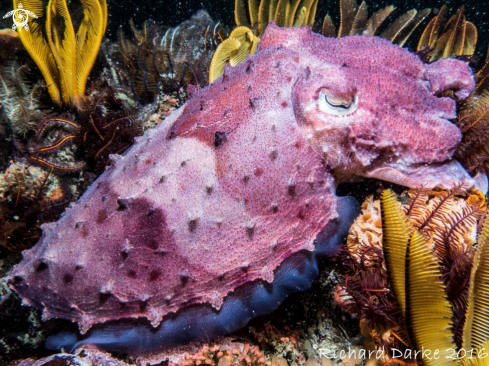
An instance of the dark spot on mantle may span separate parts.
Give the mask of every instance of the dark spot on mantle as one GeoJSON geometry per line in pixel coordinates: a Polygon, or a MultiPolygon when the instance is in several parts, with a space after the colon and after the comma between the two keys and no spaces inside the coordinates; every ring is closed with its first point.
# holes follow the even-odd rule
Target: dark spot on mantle
{"type": "Polygon", "coordinates": [[[14,285],[18,285],[25,280],[20,276],[17,275],[12,278],[11,283],[14,285]]]}
{"type": "Polygon", "coordinates": [[[287,191],[290,196],[294,197],[296,194],[296,185],[294,184],[287,186],[287,191]]]}
{"type": "Polygon", "coordinates": [[[214,146],[217,148],[223,145],[227,140],[226,133],[222,132],[217,132],[215,133],[214,146]]]}
{"type": "Polygon", "coordinates": [[[248,61],[248,62],[245,72],[248,73],[252,70],[253,63],[252,61],[248,61]]]}
{"type": "Polygon", "coordinates": [[[108,217],[107,213],[105,209],[100,209],[97,214],[96,221],[97,224],[101,224],[105,222],[106,221],[108,217]]]}
{"type": "Polygon", "coordinates": [[[136,274],[137,273],[133,270],[129,270],[127,273],[127,277],[134,279],[137,277],[136,274]]]}
{"type": "Polygon", "coordinates": [[[159,245],[157,240],[153,238],[149,238],[145,243],[146,247],[147,247],[152,250],[157,250],[159,245]]]}
{"type": "Polygon", "coordinates": [[[194,220],[189,220],[188,224],[188,228],[190,232],[194,232],[197,226],[199,219],[192,219],[194,220]]]}
{"type": "Polygon", "coordinates": [[[149,279],[150,282],[153,282],[159,279],[160,275],[160,273],[156,270],[154,270],[150,272],[149,279]]]}
{"type": "Polygon", "coordinates": [[[121,257],[123,261],[127,259],[128,257],[128,252],[124,250],[123,249],[120,253],[121,257]]]}
{"type": "Polygon", "coordinates": [[[44,262],[42,261],[41,260],[37,266],[36,271],[39,272],[44,271],[44,270],[48,269],[48,265],[44,262]]]}
{"type": "Polygon", "coordinates": [[[98,299],[99,301],[99,305],[103,305],[109,298],[111,296],[110,293],[99,293],[98,299]]]}
{"type": "Polygon", "coordinates": [[[184,286],[188,283],[189,277],[188,275],[180,275],[180,281],[182,285],[183,286],[184,286]]]}
{"type": "Polygon", "coordinates": [[[73,276],[72,275],[67,273],[67,274],[64,275],[62,279],[64,283],[68,285],[71,284],[73,280],[73,276]]]}
{"type": "Polygon", "coordinates": [[[250,268],[250,265],[248,264],[247,265],[243,265],[242,267],[239,268],[245,273],[249,273],[248,272],[250,268]]]}
{"type": "Polygon", "coordinates": [[[269,155],[272,160],[276,160],[278,156],[278,151],[276,150],[272,150],[274,151],[271,151],[269,155]]]}
{"type": "Polygon", "coordinates": [[[147,301],[140,301],[139,306],[140,313],[141,312],[145,312],[145,311],[147,307],[147,301]]]}
{"type": "Polygon", "coordinates": [[[254,172],[254,174],[256,177],[260,177],[264,172],[265,171],[261,168],[256,168],[254,172]]]}
{"type": "Polygon", "coordinates": [[[123,211],[127,209],[128,208],[128,204],[127,200],[126,200],[122,198],[118,198],[117,201],[118,206],[117,211],[123,211]]]}
{"type": "Polygon", "coordinates": [[[248,235],[249,238],[252,239],[253,239],[253,237],[255,230],[255,226],[251,226],[253,227],[246,227],[246,231],[248,235]]]}
{"type": "Polygon", "coordinates": [[[254,109],[256,108],[258,104],[259,98],[250,98],[249,100],[249,104],[250,108],[254,109]]]}

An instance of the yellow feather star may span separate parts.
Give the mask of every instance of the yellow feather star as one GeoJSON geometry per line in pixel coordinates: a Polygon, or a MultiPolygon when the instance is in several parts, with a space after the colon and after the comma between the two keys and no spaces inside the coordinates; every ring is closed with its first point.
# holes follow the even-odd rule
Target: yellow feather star
{"type": "Polygon", "coordinates": [[[21,1],[25,8],[31,11],[40,18],[46,13],[46,36],[44,36],[39,23],[32,20],[28,31],[19,29],[18,35],[24,46],[39,68],[46,82],[49,93],[54,104],[70,106],[77,105],[84,94],[88,77],[96,58],[107,24],[107,7],[106,0],[81,0],[84,11],[84,16],[76,34],[68,9],[66,0],[50,0],[46,8],[45,8],[42,0],[13,0],[14,9],[17,9],[21,1]],[[63,23],[61,28],[54,19],[63,23]]]}

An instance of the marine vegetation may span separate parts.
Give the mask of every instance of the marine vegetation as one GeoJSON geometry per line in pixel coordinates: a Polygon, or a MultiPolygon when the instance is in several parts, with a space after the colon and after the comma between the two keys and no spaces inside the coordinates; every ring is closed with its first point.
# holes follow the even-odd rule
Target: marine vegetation
{"type": "Polygon", "coordinates": [[[275,1],[265,0],[260,1],[259,7],[257,1],[248,1],[248,14],[244,0],[235,0],[235,19],[237,27],[231,33],[227,39],[221,43],[214,54],[210,67],[209,74],[209,84],[223,74],[225,65],[228,60],[231,66],[235,66],[245,60],[248,53],[255,54],[257,45],[266,28],[270,21],[274,21],[276,25],[284,27],[298,27],[306,25],[312,27],[315,18],[318,0],[294,0],[291,4],[290,0],[275,1]]]}
{"type": "Polygon", "coordinates": [[[92,344],[103,349],[139,354],[169,347],[201,337],[210,338],[239,329],[253,317],[273,311],[290,293],[307,288],[318,273],[316,256],[334,254],[358,211],[355,199],[335,195],[335,185],[357,175],[387,180],[413,187],[420,185],[453,187],[458,184],[477,184],[452,157],[461,136],[458,128],[447,119],[455,117],[455,100],[438,96],[451,89],[455,98],[464,99],[474,90],[471,70],[464,62],[452,59],[425,64],[416,56],[384,39],[373,37],[328,38],[311,32],[309,28],[282,28],[269,24],[255,56],[233,68],[220,82],[194,92],[185,105],[143,136],[123,156],[112,155],[110,166],[91,188],[58,222],[44,225],[42,239],[31,249],[23,252],[24,260],[16,266],[7,281],[26,303],[42,309],[44,318],[63,318],[78,324],[81,334],[51,336],[46,345],[57,349],[92,344]],[[385,104],[398,106],[386,111],[385,104]],[[341,115],[342,129],[336,126],[341,115]],[[401,64],[405,73],[397,72],[401,64]]]}
{"type": "Polygon", "coordinates": [[[13,162],[0,178],[0,230],[1,234],[0,241],[0,246],[6,248],[10,251],[19,253],[35,244],[40,237],[42,232],[39,226],[43,223],[41,219],[41,212],[47,220],[51,215],[56,217],[61,213],[59,208],[65,201],[69,201],[71,193],[64,187],[62,182],[55,178],[50,172],[46,172],[38,167],[13,162]]]}
{"type": "Polygon", "coordinates": [[[0,364],[5,365],[13,365],[12,361],[21,358],[32,356],[38,356],[46,354],[43,346],[46,336],[46,332],[42,325],[39,312],[33,308],[21,306],[21,301],[2,279],[0,282],[0,321],[2,325],[0,328],[0,364]]]}
{"type": "Polygon", "coordinates": [[[401,198],[404,203],[400,206],[394,193],[388,190],[384,191],[380,202],[369,197],[362,206],[362,214],[352,226],[345,249],[346,271],[343,283],[337,288],[335,297],[342,308],[360,319],[367,342],[373,342],[378,349],[384,347],[388,351],[383,360],[401,364],[417,362],[414,354],[396,360],[393,356],[392,348],[403,351],[423,348],[444,350],[465,348],[468,352],[480,348],[488,336],[484,321],[480,314],[485,314],[489,305],[479,284],[485,277],[484,253],[489,229],[488,221],[481,227],[487,212],[487,205],[484,195],[479,191],[456,188],[449,191],[420,189],[410,190],[408,194],[401,198]],[[474,316],[474,305],[478,310],[474,316]]]}
{"type": "Polygon", "coordinates": [[[245,0],[235,0],[235,20],[237,27],[242,26],[252,28],[254,33],[257,37],[261,37],[268,23],[273,20],[277,26],[283,27],[302,26],[307,25],[311,28],[314,23],[318,0],[295,0],[291,2],[288,0],[276,1],[264,0],[260,1],[258,6],[257,1],[248,1],[248,12],[246,12],[245,0]]]}
{"type": "MultiPolygon", "coordinates": [[[[45,9],[43,0],[23,0],[23,5],[38,16],[38,20],[34,19],[29,24],[29,31],[19,30],[18,35],[24,46],[42,73],[48,91],[53,103],[58,106],[64,104],[67,108],[81,104],[85,91],[88,77],[95,61],[107,24],[107,6],[105,0],[82,0],[83,16],[77,31],[75,31],[66,0],[60,0],[50,1],[45,9]],[[45,20],[45,33],[42,26],[41,18],[45,20]]],[[[14,0],[14,9],[18,8],[22,0],[14,0]]]]}
{"type": "MultiPolygon", "coordinates": [[[[232,67],[245,60],[248,53],[254,54],[261,35],[269,22],[273,20],[276,25],[284,27],[294,27],[306,25],[328,37],[339,37],[357,35],[376,35],[378,30],[388,17],[395,9],[393,6],[387,6],[368,17],[368,8],[365,0],[358,6],[356,0],[340,0],[340,22],[337,34],[331,17],[326,15],[321,26],[315,26],[315,21],[317,2],[308,0],[290,2],[289,0],[284,1],[272,2],[265,0],[261,1],[258,10],[255,1],[248,1],[250,22],[247,18],[243,0],[236,0],[235,7],[236,23],[238,27],[233,30],[228,38],[218,48],[214,54],[209,73],[209,82],[214,82],[224,71],[224,66],[228,62],[232,67]]],[[[403,46],[417,26],[430,14],[431,9],[424,9],[419,12],[414,9],[399,17],[380,34],[381,37],[403,46]]]]}
{"type": "Polygon", "coordinates": [[[186,86],[191,83],[202,88],[207,85],[208,71],[211,58],[222,37],[227,36],[224,30],[220,27],[220,23],[212,20],[207,12],[200,10],[191,19],[180,24],[174,28],[163,29],[152,21],[145,22],[141,30],[137,29],[133,21],[129,21],[134,36],[132,40],[125,39],[122,29],[119,33],[119,50],[122,57],[124,67],[122,71],[130,81],[131,89],[136,100],[142,104],[153,102],[157,94],[161,93],[169,95],[176,94],[183,86],[186,91],[186,86]]]}
{"type": "MultiPolygon", "coordinates": [[[[89,186],[96,176],[104,171],[109,163],[108,155],[122,153],[133,144],[135,137],[143,134],[145,130],[158,124],[173,110],[183,103],[186,98],[186,91],[178,91],[173,97],[163,92],[155,98],[155,102],[145,107],[141,107],[131,89],[131,78],[121,66],[120,53],[107,43],[102,46],[102,56],[92,73],[94,77],[83,92],[76,97],[70,96],[72,104],[54,105],[46,81],[45,73],[51,70],[41,63],[34,63],[18,38],[10,30],[0,33],[0,42],[12,53],[0,60],[0,92],[2,107],[0,135],[6,142],[1,151],[3,174],[12,160],[29,170],[29,164],[43,168],[43,174],[47,174],[65,185],[65,196],[69,198],[56,204],[57,215],[46,214],[45,209],[29,210],[29,220],[20,220],[25,226],[16,223],[16,247],[23,249],[30,248],[37,240],[39,235],[31,235],[33,230],[40,234],[39,224],[56,220],[70,200],[76,200],[82,190],[89,186]],[[18,238],[25,239],[24,243],[19,243],[18,238]]],[[[180,31],[176,29],[158,36],[158,43],[162,42],[161,50],[166,52],[166,48],[170,47],[175,63],[175,70],[182,70],[181,64],[190,65],[186,74],[195,80],[194,75],[205,81],[207,77],[201,75],[206,66],[205,56],[202,52],[203,47],[212,50],[217,39],[213,39],[207,29],[218,29],[218,25],[210,21],[207,13],[201,12],[189,22],[183,24],[180,31]],[[181,35],[167,45],[168,37],[171,33],[181,35]],[[190,37],[184,46],[180,41],[181,37],[190,37]],[[196,39],[191,42],[191,35],[196,39]]],[[[82,53],[96,38],[90,23],[97,20],[90,15],[93,8],[84,1],[81,8],[84,12],[78,28],[79,39],[86,38],[85,45],[76,52],[82,53]],[[83,27],[88,27],[87,34],[83,35],[83,27]]],[[[58,37],[61,49],[68,44],[62,38],[69,35],[64,23],[69,22],[69,14],[59,15],[56,6],[51,3],[48,7],[53,19],[52,28],[59,27],[58,31],[52,33],[53,37],[58,37]]],[[[41,47],[28,46],[27,41],[37,35],[47,37],[38,20],[30,20],[30,29],[33,33],[23,41],[32,52],[44,52],[48,60],[54,55],[48,40],[43,38],[48,51],[41,47]]],[[[5,219],[10,223],[13,215],[10,200],[1,203],[11,207],[3,211],[5,219]]],[[[11,192],[17,192],[16,180],[9,179],[11,192]]],[[[43,190],[38,198],[38,202],[45,202],[47,190],[43,190]]],[[[61,75],[55,88],[62,90],[61,75]]],[[[98,46],[91,48],[94,61],[98,46]]],[[[173,82],[172,91],[180,88],[173,82]]],[[[86,64],[77,63],[84,71],[86,64]]],[[[5,247],[15,249],[11,244],[5,247]]],[[[84,62],[93,62],[86,58],[84,62]]]]}
{"type": "MultiPolygon", "coordinates": [[[[235,13],[237,26],[216,51],[213,57],[209,72],[209,80],[210,84],[222,74],[226,63],[234,66],[245,60],[248,53],[254,54],[261,36],[269,21],[274,21],[276,25],[287,27],[307,25],[315,31],[329,37],[340,37],[358,35],[377,35],[399,45],[404,46],[418,26],[430,15],[431,9],[427,8],[419,11],[413,9],[400,16],[387,26],[384,26],[387,19],[395,10],[395,6],[387,6],[368,17],[368,6],[364,0],[359,6],[356,0],[340,0],[340,20],[337,31],[332,19],[328,13],[320,23],[314,23],[316,13],[317,1],[288,1],[271,2],[266,0],[261,1],[258,10],[256,1],[248,1],[248,18],[243,0],[235,0],[235,13]],[[382,27],[383,31],[378,33],[382,27]]],[[[474,54],[477,38],[477,30],[474,24],[465,20],[463,5],[446,21],[448,10],[447,6],[443,5],[437,15],[433,17],[425,28],[417,46],[417,51],[426,63],[450,57],[462,57],[468,60],[474,54]]]]}
{"type": "Polygon", "coordinates": [[[424,30],[417,47],[418,52],[425,50],[429,51],[426,61],[431,62],[441,59],[451,57],[468,57],[473,55],[477,41],[477,29],[473,23],[465,20],[464,11],[464,7],[459,8],[447,21],[448,10],[447,6],[443,5],[436,16],[432,18],[424,30]]]}
{"type": "Polygon", "coordinates": [[[479,172],[489,173],[489,135],[487,132],[489,129],[489,57],[484,66],[476,75],[476,88],[469,98],[463,102],[459,104],[459,110],[458,117],[454,122],[461,130],[463,134],[463,138],[455,156],[474,177],[479,172]]]}
{"type": "Polygon", "coordinates": [[[0,66],[3,66],[7,61],[11,61],[15,50],[17,46],[22,45],[18,38],[17,33],[10,29],[0,29],[0,45],[3,52],[0,55],[0,66]]]}
{"type": "Polygon", "coordinates": [[[43,118],[49,111],[42,107],[41,96],[45,88],[44,84],[39,82],[33,85],[29,77],[32,71],[28,64],[21,64],[14,60],[9,62],[4,66],[0,75],[0,97],[2,101],[2,106],[8,120],[13,122],[11,126],[13,134],[25,138],[37,123],[37,121],[43,118]]]}

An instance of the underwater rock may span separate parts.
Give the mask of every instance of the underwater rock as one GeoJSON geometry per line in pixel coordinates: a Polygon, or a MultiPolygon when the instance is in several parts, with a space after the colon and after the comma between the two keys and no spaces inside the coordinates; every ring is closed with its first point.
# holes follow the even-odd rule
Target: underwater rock
{"type": "Polygon", "coordinates": [[[42,309],[44,319],[62,318],[77,322],[84,337],[63,333],[47,341],[50,348],[70,348],[92,343],[100,348],[139,354],[197,339],[207,339],[241,328],[250,318],[273,311],[290,293],[307,289],[318,274],[316,256],[335,253],[359,210],[355,198],[335,196],[335,186],[357,175],[379,178],[411,187],[474,185],[474,181],[452,157],[462,133],[448,119],[456,117],[454,99],[437,96],[451,89],[459,99],[472,92],[474,83],[470,68],[459,60],[445,60],[426,65],[415,55],[378,37],[358,36],[336,39],[314,34],[307,28],[279,28],[270,24],[255,54],[204,89],[193,92],[190,100],[144,136],[124,155],[111,157],[112,165],[56,223],[43,225],[43,236],[35,247],[23,253],[25,257],[9,277],[9,283],[26,304],[42,309]]]}
{"type": "MultiPolygon", "coordinates": [[[[37,353],[42,349],[46,336],[46,331],[42,328],[39,312],[34,308],[20,306],[20,299],[12,291],[3,280],[0,280],[0,324],[3,324],[0,328],[0,365],[9,365],[14,360],[27,357],[37,353]]],[[[2,258],[1,262],[5,261],[2,258]]]]}
{"type": "Polygon", "coordinates": [[[86,350],[82,350],[75,355],[66,353],[57,354],[37,360],[27,359],[20,362],[17,366],[84,366],[128,366],[134,363],[126,363],[113,358],[110,354],[97,351],[93,349],[88,349],[86,350]]]}

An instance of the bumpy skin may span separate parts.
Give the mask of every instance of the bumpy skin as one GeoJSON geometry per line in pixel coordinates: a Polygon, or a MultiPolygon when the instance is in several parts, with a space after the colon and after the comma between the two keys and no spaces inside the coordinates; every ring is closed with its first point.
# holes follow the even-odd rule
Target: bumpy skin
{"type": "Polygon", "coordinates": [[[356,175],[376,177],[412,187],[423,184],[431,188],[439,184],[450,186],[461,182],[474,183],[458,163],[450,159],[461,137],[460,130],[446,119],[455,117],[455,100],[436,96],[447,89],[454,89],[458,97],[466,97],[474,87],[471,70],[462,62],[451,60],[425,65],[414,55],[380,38],[359,36],[336,39],[314,34],[307,28],[277,28],[271,23],[259,46],[259,52],[237,67],[227,69],[223,77],[197,93],[181,108],[159,126],[145,134],[124,156],[112,156],[112,165],[58,222],[43,226],[44,236],[34,248],[24,253],[24,259],[13,271],[9,281],[26,303],[43,308],[45,318],[64,318],[77,322],[83,333],[95,323],[128,318],[146,318],[156,327],[164,316],[197,304],[209,304],[219,310],[225,297],[239,287],[260,279],[272,282],[275,270],[294,253],[313,250],[316,237],[327,224],[342,214],[335,192],[335,185],[356,175]],[[327,114],[318,108],[319,91],[327,89],[334,96],[343,99],[358,95],[359,107],[354,113],[344,116],[327,114]]]}

